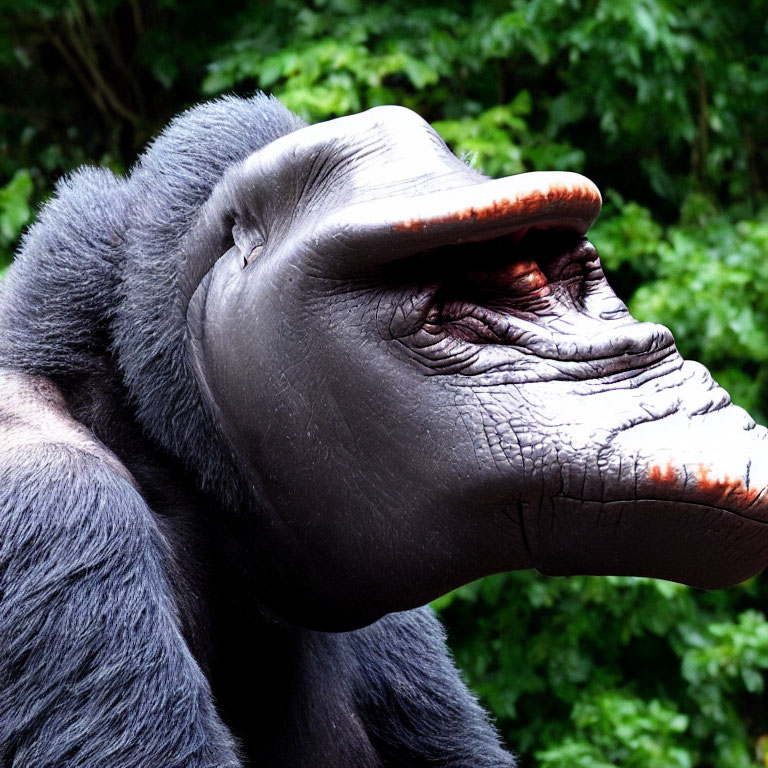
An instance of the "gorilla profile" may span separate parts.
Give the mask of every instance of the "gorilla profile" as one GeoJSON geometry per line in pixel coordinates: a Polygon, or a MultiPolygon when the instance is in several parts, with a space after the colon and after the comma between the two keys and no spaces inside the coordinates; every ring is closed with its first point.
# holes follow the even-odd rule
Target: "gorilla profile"
{"type": "Polygon", "coordinates": [[[666,328],[633,320],[605,282],[595,250],[583,236],[601,208],[597,188],[577,174],[535,173],[491,181],[457,160],[425,122],[405,109],[387,107],[309,127],[269,97],[206,103],[174,120],[123,179],[105,170],[83,169],[64,181],[30,232],[0,291],[0,765],[18,768],[222,768],[249,766],[498,768],[515,764],[447,656],[442,630],[424,603],[457,586],[492,572],[535,567],[545,573],[648,574],[709,588],[737,583],[767,565],[764,436],[698,364],[682,361],[666,328]]]}

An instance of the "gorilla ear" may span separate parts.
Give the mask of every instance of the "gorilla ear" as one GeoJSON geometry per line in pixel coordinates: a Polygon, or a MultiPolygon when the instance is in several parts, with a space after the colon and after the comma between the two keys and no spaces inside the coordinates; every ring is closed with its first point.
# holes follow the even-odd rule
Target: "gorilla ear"
{"type": "Polygon", "coordinates": [[[234,243],[240,254],[242,268],[247,266],[258,257],[263,250],[265,244],[264,239],[260,234],[254,230],[243,225],[240,221],[236,221],[232,227],[232,235],[234,243]]]}

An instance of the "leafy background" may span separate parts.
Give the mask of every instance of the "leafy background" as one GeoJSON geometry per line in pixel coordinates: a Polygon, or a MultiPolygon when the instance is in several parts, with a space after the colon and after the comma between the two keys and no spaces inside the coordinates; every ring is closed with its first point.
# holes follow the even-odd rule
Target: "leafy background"
{"type": "MultiPolygon", "coordinates": [[[[614,286],[637,317],[669,324],[684,355],[703,361],[734,398],[764,424],[768,410],[768,204],[765,173],[768,168],[768,8],[763,0],[525,0],[395,0],[382,5],[354,0],[277,0],[270,2],[219,0],[0,0],[0,270],[10,262],[21,231],[51,192],[56,178],[82,163],[101,163],[123,173],[162,123],[185,106],[222,93],[267,89],[312,122],[388,103],[407,105],[429,120],[458,153],[492,176],[552,168],[583,171],[604,191],[606,207],[592,234],[614,286]]],[[[706,593],[662,581],[626,578],[549,578],[523,572],[490,577],[437,600],[457,659],[524,766],[584,768],[739,768],[768,766],[768,709],[764,690],[768,658],[768,580],[759,578],[724,592],[706,593]]]]}

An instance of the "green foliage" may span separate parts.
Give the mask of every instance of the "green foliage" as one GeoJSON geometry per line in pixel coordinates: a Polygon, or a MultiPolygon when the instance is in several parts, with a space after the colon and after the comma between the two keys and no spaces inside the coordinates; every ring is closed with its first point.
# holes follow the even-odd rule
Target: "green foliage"
{"type": "Polygon", "coordinates": [[[11,258],[11,248],[18,238],[25,225],[31,220],[32,212],[30,205],[30,201],[34,188],[31,176],[28,170],[20,168],[6,185],[0,188],[0,268],[8,264],[11,258]]]}
{"type": "Polygon", "coordinates": [[[550,170],[554,168],[561,170],[582,171],[585,163],[584,152],[574,148],[570,144],[544,140],[532,131],[526,119],[532,112],[532,100],[529,92],[523,89],[507,104],[494,106],[473,116],[465,116],[459,119],[434,121],[433,126],[452,147],[456,153],[469,159],[472,165],[488,175],[497,177],[519,173],[529,170],[550,170]]]}
{"type": "Polygon", "coordinates": [[[448,594],[434,604],[447,622],[457,660],[482,698],[491,706],[507,739],[542,768],[572,765],[587,768],[691,768],[705,765],[712,768],[752,768],[753,742],[744,713],[750,713],[752,723],[766,722],[761,694],[768,665],[768,623],[762,610],[741,607],[765,601],[756,581],[724,593],[703,593],[671,582],[625,577],[553,579],[527,572],[490,577],[448,594]]]}
{"type": "Polygon", "coordinates": [[[693,5],[677,0],[622,0],[610,3],[588,0],[510,0],[506,2],[391,2],[377,6],[352,0],[307,3],[296,0],[277,0],[266,15],[256,9],[245,17],[242,33],[219,49],[202,87],[210,94],[245,86],[267,87],[312,121],[383,103],[398,103],[415,108],[430,120],[449,120],[451,139],[488,158],[490,173],[501,167],[543,167],[554,160],[579,169],[589,157],[590,171],[605,186],[618,189],[630,199],[651,200],[673,215],[694,183],[699,189],[712,190],[731,201],[752,203],[763,194],[762,174],[768,158],[761,136],[766,132],[768,76],[761,4],[748,4],[737,14],[717,0],[698,0],[693,5]],[[530,141],[539,149],[521,163],[520,153],[530,141]],[[509,124],[515,146],[498,129],[509,124]],[[476,151],[480,127],[489,129],[476,151]],[[511,156],[508,166],[497,158],[511,156]]]}
{"type": "MultiPolygon", "coordinates": [[[[605,191],[606,206],[592,234],[612,283],[637,317],[671,326],[683,354],[702,360],[739,403],[764,422],[768,416],[768,225],[768,43],[764,2],[748,0],[737,7],[717,0],[394,0],[381,4],[352,0],[202,0],[193,4],[176,0],[0,0],[0,74],[4,83],[0,123],[0,270],[26,222],[57,177],[83,162],[106,163],[119,172],[133,162],[137,150],[169,117],[200,98],[264,87],[312,122],[388,103],[407,105],[432,123],[454,150],[491,176],[554,168],[584,171],[605,191]]],[[[547,768],[749,768],[768,765],[768,714],[764,689],[768,658],[768,588],[759,580],[711,595],[657,580],[618,578],[547,579],[532,572],[489,577],[435,602],[447,623],[456,658],[526,765],[547,768]]]]}
{"type": "Polygon", "coordinates": [[[429,8],[395,3],[378,6],[350,0],[331,0],[308,5],[297,0],[278,0],[272,7],[269,20],[257,15],[251,16],[244,36],[225,48],[220,57],[211,64],[203,85],[204,92],[214,94],[247,83],[269,90],[309,121],[316,121],[383,104],[397,103],[416,108],[423,106],[426,95],[437,104],[451,98],[448,81],[464,53],[454,33],[467,25],[459,13],[439,6],[429,8]]]}
{"type": "Polygon", "coordinates": [[[535,753],[543,768],[561,768],[564,764],[581,768],[613,768],[618,765],[627,768],[692,768],[691,752],[677,745],[680,737],[688,729],[689,718],[656,699],[647,700],[639,698],[626,691],[615,690],[584,697],[574,705],[571,716],[576,732],[557,746],[535,753]]]}

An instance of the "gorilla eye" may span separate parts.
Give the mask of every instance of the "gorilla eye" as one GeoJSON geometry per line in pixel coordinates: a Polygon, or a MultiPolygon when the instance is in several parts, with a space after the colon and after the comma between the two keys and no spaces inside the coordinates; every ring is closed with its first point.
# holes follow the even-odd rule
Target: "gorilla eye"
{"type": "Polygon", "coordinates": [[[262,252],[264,248],[264,244],[260,243],[253,247],[248,254],[243,256],[243,260],[242,267],[244,268],[256,259],[262,252]]]}

